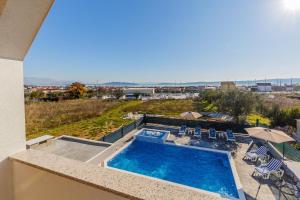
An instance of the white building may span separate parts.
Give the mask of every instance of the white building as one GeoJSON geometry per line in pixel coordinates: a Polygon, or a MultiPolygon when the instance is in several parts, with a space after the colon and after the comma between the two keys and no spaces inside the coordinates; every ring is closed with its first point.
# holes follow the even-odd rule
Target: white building
{"type": "Polygon", "coordinates": [[[192,98],[196,98],[199,97],[199,93],[164,93],[156,95],[153,99],[173,99],[180,100],[192,98]]]}
{"type": "Polygon", "coordinates": [[[285,88],[286,86],[286,91],[289,92],[293,92],[294,90],[294,89],[293,85],[286,85],[285,88]]]}
{"type": "Polygon", "coordinates": [[[272,92],[272,84],[270,83],[258,83],[256,84],[257,86],[257,91],[260,92],[272,92]]]}
{"type": "Polygon", "coordinates": [[[155,88],[124,88],[123,91],[126,99],[136,99],[138,95],[138,98],[140,98],[144,96],[153,96],[155,93],[155,88]]]}

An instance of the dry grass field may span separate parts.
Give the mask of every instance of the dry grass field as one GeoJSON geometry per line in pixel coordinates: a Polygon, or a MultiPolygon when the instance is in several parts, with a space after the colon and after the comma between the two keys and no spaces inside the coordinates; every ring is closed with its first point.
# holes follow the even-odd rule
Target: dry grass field
{"type": "Polygon", "coordinates": [[[25,104],[26,128],[26,132],[28,137],[33,136],[41,132],[44,132],[50,129],[58,127],[67,124],[99,116],[102,112],[118,104],[118,102],[94,100],[67,100],[69,101],[53,102],[34,102],[25,104]]]}
{"type": "Polygon", "coordinates": [[[168,116],[174,116],[178,115],[183,112],[188,111],[193,111],[195,110],[194,101],[192,100],[152,100],[143,103],[135,107],[131,107],[127,109],[126,110],[126,111],[131,112],[135,112],[151,114],[160,114],[168,116]]]}
{"type": "Polygon", "coordinates": [[[55,136],[66,135],[70,135],[78,137],[97,140],[101,138],[105,135],[119,128],[123,125],[129,124],[132,120],[123,118],[126,113],[125,109],[136,106],[142,103],[142,101],[116,101],[112,107],[108,108],[102,112],[99,116],[86,119],[62,125],[42,131],[38,132],[35,134],[26,135],[28,139],[43,135],[48,134],[55,136]]]}
{"type": "Polygon", "coordinates": [[[52,102],[39,102],[31,103],[26,105],[26,127],[27,139],[35,138],[42,135],[49,134],[54,136],[67,135],[71,135],[91,139],[98,139],[123,125],[130,123],[133,120],[123,119],[123,116],[130,112],[134,112],[154,114],[160,114],[168,116],[179,116],[180,113],[187,111],[199,111],[204,105],[196,103],[192,100],[156,100],[144,102],[142,101],[111,101],[89,100],[68,100],[70,101],[52,102]]]}
{"type": "Polygon", "coordinates": [[[279,108],[285,109],[296,108],[300,108],[300,98],[298,95],[284,94],[274,94],[270,95],[264,95],[263,99],[265,104],[266,105],[270,107],[273,105],[278,105],[281,107],[279,108]]]}
{"type": "Polygon", "coordinates": [[[132,112],[154,114],[158,114],[175,117],[179,117],[180,113],[188,111],[195,111],[199,112],[204,111],[216,111],[216,107],[209,103],[187,99],[188,100],[158,100],[144,101],[135,100],[127,101],[107,101],[97,100],[81,99],[79,100],[70,100],[58,102],[33,102],[29,104],[26,104],[26,131],[27,139],[35,138],[42,135],[49,134],[54,136],[69,135],[90,139],[98,139],[120,127],[131,122],[132,120],[123,118],[127,113],[132,112]]]}

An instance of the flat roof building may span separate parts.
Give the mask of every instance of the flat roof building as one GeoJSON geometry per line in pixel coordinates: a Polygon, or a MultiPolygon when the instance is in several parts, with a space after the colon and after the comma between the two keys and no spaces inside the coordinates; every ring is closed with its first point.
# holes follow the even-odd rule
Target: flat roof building
{"type": "Polygon", "coordinates": [[[155,94],[155,89],[153,88],[124,88],[123,91],[125,95],[132,95],[137,94],[146,95],[150,95],[155,94]]]}
{"type": "Polygon", "coordinates": [[[221,86],[220,89],[223,90],[235,89],[236,87],[236,86],[235,82],[231,81],[223,81],[225,82],[221,82],[221,86]]]}
{"type": "Polygon", "coordinates": [[[272,92],[272,84],[270,83],[258,83],[256,84],[257,86],[257,91],[260,92],[272,92]]]}

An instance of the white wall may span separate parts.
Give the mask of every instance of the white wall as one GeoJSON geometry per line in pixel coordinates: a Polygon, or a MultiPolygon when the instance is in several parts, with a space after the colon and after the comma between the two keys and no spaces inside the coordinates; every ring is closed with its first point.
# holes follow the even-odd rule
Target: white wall
{"type": "Polygon", "coordinates": [[[0,58],[0,191],[1,199],[12,199],[12,189],[11,185],[12,177],[11,168],[7,158],[8,156],[20,151],[24,150],[26,147],[25,142],[25,124],[24,101],[23,78],[23,61],[18,61],[3,59],[0,58]]]}
{"type": "Polygon", "coordinates": [[[85,183],[82,183],[75,181],[72,179],[61,176],[36,168],[29,166],[25,164],[13,161],[12,166],[13,164],[14,180],[14,200],[126,200],[128,199],[110,192],[101,190],[100,188],[94,187],[85,183]]]}

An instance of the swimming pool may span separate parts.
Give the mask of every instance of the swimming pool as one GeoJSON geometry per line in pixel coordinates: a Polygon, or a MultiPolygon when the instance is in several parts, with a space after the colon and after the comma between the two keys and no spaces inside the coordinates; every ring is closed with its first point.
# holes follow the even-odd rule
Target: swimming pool
{"type": "Polygon", "coordinates": [[[164,180],[183,185],[220,194],[222,197],[234,198],[238,199],[239,195],[231,167],[230,161],[227,153],[214,152],[201,149],[183,147],[174,145],[148,142],[149,141],[134,140],[132,143],[112,158],[105,164],[109,167],[127,171],[164,180]]]}

